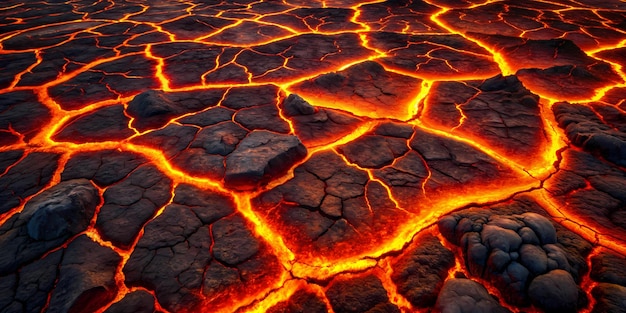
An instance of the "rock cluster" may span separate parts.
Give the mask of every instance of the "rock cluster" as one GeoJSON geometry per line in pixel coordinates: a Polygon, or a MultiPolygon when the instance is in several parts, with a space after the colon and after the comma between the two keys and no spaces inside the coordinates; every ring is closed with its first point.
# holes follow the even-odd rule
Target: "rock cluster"
{"type": "Polygon", "coordinates": [[[556,228],[550,220],[538,213],[537,206],[522,200],[500,210],[468,209],[442,217],[437,224],[442,234],[447,240],[461,247],[468,271],[472,276],[479,277],[488,281],[501,292],[505,300],[510,303],[523,306],[533,304],[547,311],[556,312],[574,312],[585,303],[585,295],[577,284],[586,266],[581,255],[590,248],[589,243],[581,242],[572,248],[565,245],[563,235],[559,238],[556,228]]]}

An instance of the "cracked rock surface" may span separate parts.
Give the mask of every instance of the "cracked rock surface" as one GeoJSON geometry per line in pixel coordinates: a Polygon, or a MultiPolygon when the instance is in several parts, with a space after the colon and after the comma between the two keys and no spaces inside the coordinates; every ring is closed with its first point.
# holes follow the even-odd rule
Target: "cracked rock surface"
{"type": "Polygon", "coordinates": [[[131,313],[252,312],[624,312],[626,307],[626,3],[618,0],[535,1],[375,0],[328,0],[164,1],[0,0],[0,262],[0,313],[83,312],[131,313]]]}

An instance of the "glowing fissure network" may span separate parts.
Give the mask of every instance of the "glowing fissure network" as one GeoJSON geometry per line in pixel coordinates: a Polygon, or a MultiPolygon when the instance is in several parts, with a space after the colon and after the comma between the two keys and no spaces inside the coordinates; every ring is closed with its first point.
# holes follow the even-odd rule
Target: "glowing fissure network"
{"type": "Polygon", "coordinates": [[[0,6],[0,241],[0,312],[341,312],[488,311],[605,312],[625,309],[616,299],[626,299],[626,236],[626,23],[626,5],[619,1],[529,1],[391,1],[327,0],[315,4],[300,0],[219,2],[171,1],[67,1],[7,2],[0,6]],[[459,307],[460,299],[475,299],[459,307]]]}

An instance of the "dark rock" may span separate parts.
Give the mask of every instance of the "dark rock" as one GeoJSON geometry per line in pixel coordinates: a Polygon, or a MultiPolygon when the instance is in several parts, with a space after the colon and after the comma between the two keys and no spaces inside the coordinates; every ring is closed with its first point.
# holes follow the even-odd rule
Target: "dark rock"
{"type": "Polygon", "coordinates": [[[525,244],[521,246],[519,251],[520,257],[521,255],[520,263],[528,269],[532,274],[536,275],[547,272],[548,262],[548,258],[546,252],[537,245],[529,244],[525,244]]]}
{"type": "Polygon", "coordinates": [[[604,252],[593,256],[591,259],[592,266],[590,275],[593,280],[604,283],[617,284],[626,287],[626,258],[613,254],[604,252]]]}
{"type": "Polygon", "coordinates": [[[109,141],[119,141],[130,137],[135,134],[134,131],[128,128],[129,119],[124,113],[124,109],[123,105],[113,105],[83,114],[67,122],[62,129],[53,136],[55,140],[79,143],[109,141]]]}
{"type": "Polygon", "coordinates": [[[0,199],[4,200],[0,202],[0,214],[3,214],[16,207],[21,203],[22,199],[34,194],[44,188],[52,177],[53,173],[56,169],[59,155],[53,153],[37,152],[31,152],[12,167],[5,174],[0,177],[0,199]]]}
{"type": "Polygon", "coordinates": [[[185,184],[179,184],[174,192],[175,196],[173,200],[173,205],[181,205],[193,211],[204,224],[211,224],[218,220],[231,214],[235,211],[230,199],[225,197],[222,195],[199,189],[193,186],[185,184]]]}
{"type": "Polygon", "coordinates": [[[187,126],[181,126],[174,124],[170,124],[162,129],[146,133],[148,134],[133,138],[132,142],[136,144],[143,145],[162,151],[167,158],[171,158],[177,155],[182,151],[187,148],[198,132],[197,127],[187,126]]]}
{"type": "Polygon", "coordinates": [[[380,168],[391,164],[397,158],[405,154],[409,149],[406,144],[406,140],[402,138],[396,138],[390,137],[365,135],[345,145],[338,148],[338,151],[346,156],[349,161],[357,164],[362,167],[369,168],[380,168]]]}
{"type": "Polygon", "coordinates": [[[108,313],[136,313],[140,312],[145,313],[157,312],[155,309],[155,300],[153,296],[149,293],[145,291],[139,290],[127,294],[119,301],[111,305],[108,309],[103,312],[108,313]]]}
{"type": "Polygon", "coordinates": [[[40,257],[51,249],[59,246],[68,239],[86,229],[94,215],[96,207],[100,201],[97,189],[88,181],[83,179],[62,182],[36,196],[26,203],[23,211],[13,216],[4,224],[0,228],[0,248],[4,253],[0,254],[0,275],[6,274],[40,257]]]}
{"type": "Polygon", "coordinates": [[[542,210],[533,200],[521,198],[510,203],[487,208],[488,210],[474,208],[463,210],[441,218],[438,224],[442,235],[448,240],[462,248],[467,267],[472,276],[481,277],[489,281],[502,292],[503,297],[507,302],[524,307],[532,302],[543,308],[568,311],[578,309],[579,305],[584,305],[584,296],[579,296],[577,282],[587,269],[585,255],[590,252],[591,246],[580,237],[555,225],[542,215],[542,210]],[[552,308],[540,295],[550,294],[556,297],[562,288],[566,288],[562,299],[552,308]],[[540,276],[544,278],[535,283],[540,276]]]}
{"type": "Polygon", "coordinates": [[[412,117],[410,106],[419,93],[422,80],[386,71],[381,65],[373,61],[366,61],[352,66],[344,70],[321,75],[315,78],[298,83],[290,88],[303,98],[315,99],[325,107],[352,112],[358,116],[367,116],[373,118],[389,118],[401,120],[406,120],[412,117]]]}
{"type": "Polygon", "coordinates": [[[455,264],[454,254],[446,248],[444,248],[436,237],[429,235],[417,237],[414,246],[410,246],[391,267],[393,271],[391,278],[394,283],[398,286],[398,292],[411,302],[414,307],[419,308],[429,307],[434,305],[445,279],[447,278],[448,272],[455,264]]]}
{"type": "Polygon", "coordinates": [[[151,128],[158,128],[164,125],[173,117],[183,113],[176,103],[167,98],[166,94],[162,91],[154,90],[148,90],[134,97],[133,100],[128,103],[127,111],[130,116],[134,117],[133,126],[141,131],[144,131],[151,128]]]}
{"type": "Polygon", "coordinates": [[[234,115],[235,111],[224,107],[214,107],[204,111],[187,116],[183,118],[179,119],[179,122],[186,124],[191,124],[199,126],[204,127],[216,124],[222,122],[231,120],[233,115],[234,115]]]}
{"type": "Polygon", "coordinates": [[[540,215],[535,213],[530,212],[522,214],[522,218],[525,225],[532,229],[534,233],[538,236],[541,244],[551,244],[556,243],[556,231],[553,224],[546,218],[540,215]]]}
{"type": "Polygon", "coordinates": [[[612,284],[606,283],[601,283],[592,289],[592,294],[597,301],[592,311],[594,313],[602,313],[606,312],[615,313],[621,313],[625,311],[624,308],[626,308],[626,287],[619,285],[612,284]]]}
{"type": "Polygon", "coordinates": [[[8,167],[16,163],[21,159],[24,154],[24,150],[10,150],[8,151],[0,152],[0,172],[3,173],[8,169],[8,167]]]}
{"type": "Polygon", "coordinates": [[[276,104],[279,90],[276,86],[266,85],[255,86],[230,89],[226,96],[222,102],[222,106],[236,110],[253,107],[262,106],[270,104],[276,104]]]}
{"type": "MultiPolygon", "coordinates": [[[[285,82],[292,81],[296,78],[306,77],[310,75],[310,69],[315,68],[317,72],[323,73],[332,71],[356,59],[364,59],[373,55],[372,51],[362,46],[360,37],[355,33],[341,32],[335,35],[307,33],[255,47],[254,51],[258,53],[246,58],[238,58],[237,63],[247,68],[254,68],[260,63],[264,68],[254,71],[256,75],[253,80],[259,82],[285,82]],[[267,64],[269,60],[273,61],[272,71],[268,71],[267,64]],[[266,55],[281,55],[279,57],[269,59],[266,55]],[[285,60],[289,60],[287,66],[283,66],[285,60]],[[258,62],[261,54],[263,62],[258,62]]],[[[247,83],[247,75],[243,74],[244,82],[247,83]]]]}
{"type": "Polygon", "coordinates": [[[79,178],[85,178],[91,180],[96,184],[102,187],[108,186],[119,181],[133,171],[141,164],[148,162],[144,157],[128,152],[122,152],[115,150],[103,150],[96,152],[81,152],[74,155],[67,162],[61,176],[63,180],[67,180],[79,178]]]}
{"type": "MultiPolygon", "coordinates": [[[[378,59],[385,67],[427,78],[439,80],[455,80],[459,77],[486,76],[495,74],[499,72],[497,64],[489,57],[489,53],[478,45],[461,36],[452,34],[430,35],[424,35],[413,33],[377,31],[367,34],[368,44],[375,48],[386,52],[385,56],[378,59]]],[[[430,16],[427,12],[432,11],[433,7],[425,3],[407,2],[400,5],[392,5],[388,3],[378,4],[383,6],[378,14],[385,12],[396,11],[393,15],[386,13],[374,22],[386,22],[390,19],[398,18],[400,24],[419,22],[418,28],[427,28],[424,32],[429,33],[441,26],[435,25],[426,26],[421,23],[431,24],[427,17],[425,19],[405,16],[409,12],[430,16]]]]}
{"type": "Polygon", "coordinates": [[[234,116],[234,121],[235,121],[244,127],[249,130],[262,129],[274,132],[286,134],[291,130],[288,123],[280,117],[280,113],[275,103],[265,105],[240,109],[234,116]]]}
{"type": "Polygon", "coordinates": [[[306,115],[312,115],[316,113],[317,109],[311,105],[305,100],[296,94],[291,94],[284,100],[283,104],[284,112],[285,116],[290,117],[306,115]]]}
{"type": "Polygon", "coordinates": [[[447,280],[443,286],[437,298],[435,306],[435,310],[439,312],[460,313],[464,312],[505,313],[511,312],[509,310],[501,306],[497,300],[480,284],[468,279],[456,278],[447,280]]]}
{"type": "Polygon", "coordinates": [[[253,188],[270,180],[275,177],[284,173],[293,165],[305,157],[307,153],[306,149],[296,136],[278,134],[267,131],[253,131],[239,143],[237,147],[226,159],[226,163],[225,182],[227,186],[241,190],[245,190],[253,188]]]}
{"type": "Polygon", "coordinates": [[[544,131],[545,127],[538,103],[539,97],[525,88],[516,76],[504,76],[499,75],[482,81],[438,82],[434,84],[425,100],[428,104],[422,112],[421,120],[439,129],[468,138],[485,145],[504,155],[511,160],[532,168],[536,164],[537,158],[543,158],[544,147],[549,143],[544,131]]]}
{"type": "MultiPolygon", "coordinates": [[[[609,161],[621,166],[626,166],[626,133],[615,128],[599,118],[593,110],[587,106],[579,104],[571,104],[562,102],[554,105],[553,110],[560,127],[564,128],[567,136],[574,144],[592,153],[600,155],[609,161]]],[[[620,117],[624,118],[623,112],[620,117]]]]}
{"type": "Polygon", "coordinates": [[[206,153],[215,155],[226,156],[234,151],[242,139],[246,137],[248,131],[236,124],[230,121],[217,124],[203,128],[197,135],[190,145],[191,148],[203,148],[206,153]]]}
{"type": "MultiPolygon", "coordinates": [[[[67,247],[53,252],[38,260],[21,268],[19,277],[15,282],[15,292],[12,296],[3,292],[3,298],[13,301],[12,305],[5,307],[0,301],[0,309],[5,308],[4,312],[39,312],[47,305],[47,312],[93,312],[105,305],[114,298],[118,290],[115,280],[115,273],[121,257],[110,249],[103,247],[92,241],[86,236],[82,235],[73,240],[67,247]]],[[[0,281],[0,291],[3,283],[7,281],[7,277],[2,277],[0,281]]]]}
{"type": "Polygon", "coordinates": [[[100,209],[96,224],[96,228],[100,231],[102,238],[124,248],[130,247],[143,226],[171,197],[172,181],[152,165],[145,165],[139,167],[118,183],[107,188],[103,195],[104,203],[100,209]]]}
{"type": "Polygon", "coordinates": [[[546,69],[554,66],[569,65],[587,66],[597,62],[597,60],[589,56],[571,40],[560,38],[540,40],[521,38],[516,38],[494,35],[484,35],[477,34],[483,40],[494,46],[503,56],[514,71],[525,68],[537,68],[546,69]],[[509,41],[506,39],[514,39],[509,41]]]}
{"type": "Polygon", "coordinates": [[[282,109],[287,118],[291,120],[294,130],[299,139],[308,147],[328,144],[336,141],[346,136],[355,130],[364,123],[364,119],[357,117],[350,113],[326,108],[314,107],[296,94],[292,94],[282,102],[282,109]]]}
{"type": "Polygon", "coordinates": [[[281,268],[275,257],[268,252],[269,247],[254,236],[250,229],[250,225],[238,214],[233,214],[235,209],[231,199],[224,195],[182,184],[177,187],[173,203],[167,206],[161,214],[146,224],[143,235],[139,240],[123,270],[128,286],[140,286],[153,290],[157,300],[165,309],[172,311],[200,309],[200,306],[220,308],[229,303],[240,301],[249,296],[250,290],[264,290],[278,278],[281,268]],[[228,266],[220,262],[229,262],[228,266]]]}
{"type": "Polygon", "coordinates": [[[113,299],[117,291],[115,280],[115,272],[121,259],[115,252],[92,241],[88,237],[83,235],[75,239],[66,249],[59,269],[58,280],[50,297],[48,312],[87,312],[96,310],[113,299]]]}
{"type": "Polygon", "coordinates": [[[528,68],[517,71],[516,75],[524,84],[528,88],[536,93],[548,96],[557,99],[565,99],[569,100],[588,99],[592,97],[597,89],[615,84],[621,82],[620,76],[612,70],[610,64],[602,62],[587,66],[567,65],[556,66],[545,69],[528,68]]]}
{"type": "Polygon", "coordinates": [[[347,279],[338,279],[332,282],[330,286],[326,291],[326,295],[332,307],[335,312],[381,312],[376,307],[380,305],[385,305],[389,310],[385,312],[401,312],[395,305],[390,305],[387,293],[379,279],[372,275],[347,279]]]}
{"type": "Polygon", "coordinates": [[[315,293],[302,289],[300,289],[293,294],[288,300],[280,303],[270,308],[267,312],[271,313],[324,313],[328,312],[325,302],[315,293]]]}
{"type": "Polygon", "coordinates": [[[220,89],[182,92],[167,93],[157,90],[149,90],[137,95],[129,102],[127,110],[128,114],[134,118],[132,126],[141,131],[145,131],[149,129],[154,129],[163,127],[174,117],[188,113],[201,110],[218,104],[222,97],[225,91],[220,89]]]}
{"type": "Polygon", "coordinates": [[[238,265],[248,259],[257,253],[260,247],[259,242],[254,238],[252,233],[247,229],[243,218],[238,217],[226,217],[214,223],[212,229],[212,237],[214,241],[213,250],[213,254],[216,259],[228,266],[238,265]]]}
{"type": "Polygon", "coordinates": [[[387,226],[394,221],[408,218],[407,212],[397,209],[383,185],[370,181],[366,172],[344,163],[341,157],[331,151],[316,154],[295,169],[293,178],[278,186],[261,194],[253,200],[253,209],[266,217],[268,221],[277,227],[279,232],[288,239],[287,244],[294,251],[310,254],[310,248],[322,255],[335,256],[336,249],[341,249],[344,255],[357,254],[364,249],[373,248],[396,232],[397,228],[387,226]],[[353,244],[354,240],[362,242],[358,247],[353,244]]]}
{"type": "Polygon", "coordinates": [[[47,303],[48,296],[55,286],[55,282],[58,275],[57,271],[63,256],[63,250],[58,250],[21,268],[19,274],[12,274],[0,278],[0,310],[3,312],[40,312],[47,303]]]}
{"type": "Polygon", "coordinates": [[[581,219],[575,223],[582,223],[582,219],[586,225],[600,233],[606,234],[610,233],[614,236],[626,235],[626,220],[622,217],[626,216],[626,201],[620,186],[626,185],[626,172],[616,168],[609,163],[588,152],[572,149],[568,149],[562,153],[564,161],[561,165],[559,171],[545,183],[545,188],[554,195],[555,201],[565,216],[574,215],[581,219]]]}
{"type": "Polygon", "coordinates": [[[550,312],[577,312],[578,291],[578,287],[570,274],[565,271],[557,269],[536,277],[529,285],[528,293],[533,303],[544,310],[550,312]]]}
{"type": "Polygon", "coordinates": [[[211,260],[210,247],[212,242],[208,227],[202,227],[202,223],[192,211],[185,208],[172,206],[166,208],[164,212],[145,226],[144,234],[137,244],[123,270],[128,284],[132,286],[143,285],[154,290],[158,301],[168,310],[175,311],[185,308],[193,308],[202,301],[193,290],[200,288],[204,270],[211,260]]]}
{"type": "Polygon", "coordinates": [[[41,127],[49,122],[51,118],[51,114],[50,109],[40,103],[35,95],[30,91],[17,91],[0,94],[0,135],[0,145],[5,146],[19,142],[19,135],[14,134],[9,130],[12,130],[23,136],[25,141],[27,141],[40,131],[41,127]]]}

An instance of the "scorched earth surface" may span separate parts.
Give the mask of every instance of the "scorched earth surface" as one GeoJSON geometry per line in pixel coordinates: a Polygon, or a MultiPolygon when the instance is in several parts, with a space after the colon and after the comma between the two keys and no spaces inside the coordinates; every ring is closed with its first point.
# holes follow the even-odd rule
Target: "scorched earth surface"
{"type": "Polygon", "coordinates": [[[434,0],[222,1],[82,0],[10,1],[0,3],[0,312],[411,312],[415,311],[476,312],[626,312],[626,90],[626,3],[619,1],[462,1],[434,0]]]}

